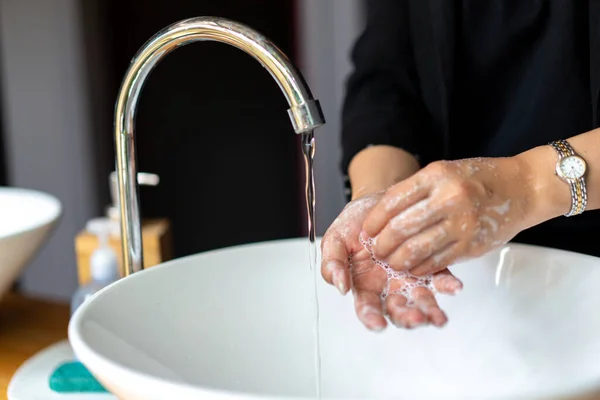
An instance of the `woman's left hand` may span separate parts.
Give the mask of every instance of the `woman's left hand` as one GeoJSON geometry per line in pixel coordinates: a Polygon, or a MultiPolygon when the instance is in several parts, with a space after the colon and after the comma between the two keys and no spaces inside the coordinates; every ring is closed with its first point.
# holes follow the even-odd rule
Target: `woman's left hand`
{"type": "Polygon", "coordinates": [[[526,164],[517,157],[505,158],[484,158],[437,162],[430,164],[409,178],[389,188],[378,204],[371,210],[364,222],[363,229],[365,235],[374,239],[373,248],[376,257],[389,263],[393,269],[408,271],[415,275],[427,275],[443,270],[459,260],[476,257],[504,244],[521,231],[540,222],[535,220],[533,213],[536,192],[532,184],[532,177],[526,164]]]}

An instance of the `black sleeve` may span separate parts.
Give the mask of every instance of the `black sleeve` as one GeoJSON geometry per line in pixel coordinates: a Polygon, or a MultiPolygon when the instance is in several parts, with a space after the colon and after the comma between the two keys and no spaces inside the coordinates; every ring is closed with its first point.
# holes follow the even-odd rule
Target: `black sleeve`
{"type": "Polygon", "coordinates": [[[342,170],[347,179],[348,166],[352,158],[360,151],[370,145],[386,144],[396,146],[418,156],[419,152],[418,134],[423,135],[423,126],[426,114],[423,103],[420,97],[411,41],[408,0],[368,0],[366,4],[367,10],[366,27],[354,46],[351,55],[353,70],[347,82],[342,114],[342,170]]]}

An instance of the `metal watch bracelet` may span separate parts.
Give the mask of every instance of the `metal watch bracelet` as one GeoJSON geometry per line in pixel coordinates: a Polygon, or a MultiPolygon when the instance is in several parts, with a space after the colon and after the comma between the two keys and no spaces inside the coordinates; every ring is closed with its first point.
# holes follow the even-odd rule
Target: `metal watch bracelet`
{"type": "Polygon", "coordinates": [[[574,216],[583,213],[587,206],[587,194],[585,178],[585,162],[574,150],[566,140],[557,140],[548,144],[558,153],[559,159],[556,165],[556,169],[555,173],[570,186],[571,194],[571,207],[569,212],[563,215],[567,217],[574,216]],[[577,159],[577,162],[583,163],[583,173],[575,178],[570,178],[560,171],[561,164],[567,158],[577,159]]]}

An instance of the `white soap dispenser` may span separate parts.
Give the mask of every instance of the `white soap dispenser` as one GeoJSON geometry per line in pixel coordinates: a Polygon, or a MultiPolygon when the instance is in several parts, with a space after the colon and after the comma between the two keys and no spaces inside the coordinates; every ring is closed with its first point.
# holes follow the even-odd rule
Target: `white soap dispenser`
{"type": "Polygon", "coordinates": [[[90,297],[98,291],[119,279],[119,267],[117,255],[109,245],[109,236],[119,229],[112,220],[108,218],[97,218],[89,221],[86,225],[86,230],[97,236],[99,245],[90,256],[90,268],[91,280],[86,284],[82,286],[74,293],[71,303],[71,314],[90,297]]]}

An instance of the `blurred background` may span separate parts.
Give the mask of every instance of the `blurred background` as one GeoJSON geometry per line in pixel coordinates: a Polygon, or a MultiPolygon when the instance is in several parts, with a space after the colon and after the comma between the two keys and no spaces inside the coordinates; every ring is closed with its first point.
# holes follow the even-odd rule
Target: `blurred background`
{"type": "MultiPolygon", "coordinates": [[[[363,24],[360,0],[181,0],[177,1],[123,0],[0,0],[0,184],[42,190],[59,198],[65,210],[59,226],[19,280],[20,289],[27,294],[66,301],[78,287],[74,239],[90,218],[101,216],[110,202],[108,178],[114,166],[112,128],[114,104],[119,86],[131,58],[148,38],[164,27],[184,18],[207,15],[227,17],[249,25],[272,39],[302,71],[316,98],[320,99],[328,124],[316,132],[317,233],[321,236],[344,205],[339,146],[339,115],[346,77],[350,68],[348,53],[363,24]]],[[[299,142],[287,118],[287,104],[275,82],[258,63],[239,50],[217,43],[199,43],[179,49],[159,64],[142,92],[137,115],[137,146],[140,171],[158,174],[161,181],[157,187],[141,187],[142,217],[168,218],[172,225],[174,257],[238,244],[306,235],[303,168],[299,142]]]]}

